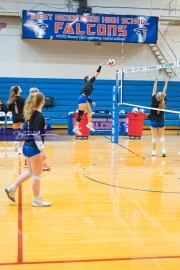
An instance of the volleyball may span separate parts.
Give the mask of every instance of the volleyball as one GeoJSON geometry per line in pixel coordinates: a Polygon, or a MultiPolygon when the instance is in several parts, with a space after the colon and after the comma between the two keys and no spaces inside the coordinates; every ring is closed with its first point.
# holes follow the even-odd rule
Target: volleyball
{"type": "Polygon", "coordinates": [[[120,114],[125,114],[125,111],[124,110],[120,110],[120,114]]]}
{"type": "Polygon", "coordinates": [[[113,67],[115,64],[115,60],[113,59],[109,59],[107,63],[110,67],[113,67]]]}
{"type": "Polygon", "coordinates": [[[145,110],[144,109],[140,109],[139,112],[140,113],[145,113],[145,110]]]}
{"type": "Polygon", "coordinates": [[[132,113],[138,113],[138,109],[137,108],[133,108],[132,111],[132,113]]]}

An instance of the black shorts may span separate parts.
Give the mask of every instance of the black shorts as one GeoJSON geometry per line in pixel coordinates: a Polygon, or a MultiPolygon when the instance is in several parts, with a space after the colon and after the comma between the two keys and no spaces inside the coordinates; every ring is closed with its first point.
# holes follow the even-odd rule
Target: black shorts
{"type": "Polygon", "coordinates": [[[22,123],[26,122],[25,121],[25,119],[23,118],[14,118],[13,116],[13,124],[22,123]]]}

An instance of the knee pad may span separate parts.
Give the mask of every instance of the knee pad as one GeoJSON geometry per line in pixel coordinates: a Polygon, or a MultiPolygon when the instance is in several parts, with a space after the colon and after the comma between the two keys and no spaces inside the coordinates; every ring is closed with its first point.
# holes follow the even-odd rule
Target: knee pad
{"type": "Polygon", "coordinates": [[[160,140],[160,142],[164,142],[165,141],[164,137],[161,137],[160,140]]]}
{"type": "Polygon", "coordinates": [[[152,137],[154,138],[152,138],[152,143],[156,143],[157,142],[157,138],[152,137]]]}
{"type": "Polygon", "coordinates": [[[78,110],[78,115],[76,119],[77,122],[80,122],[84,113],[84,110],[78,110]]]}
{"type": "Polygon", "coordinates": [[[35,180],[41,181],[42,179],[42,175],[37,175],[39,176],[33,176],[32,179],[35,180]]]}
{"type": "Polygon", "coordinates": [[[33,176],[31,172],[30,171],[26,171],[26,172],[28,175],[28,176],[32,177],[33,176]]]}

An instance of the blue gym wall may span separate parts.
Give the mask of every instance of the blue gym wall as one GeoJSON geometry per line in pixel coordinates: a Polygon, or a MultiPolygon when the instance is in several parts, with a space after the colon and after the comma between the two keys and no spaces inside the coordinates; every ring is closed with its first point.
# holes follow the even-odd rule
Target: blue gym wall
{"type": "MultiPolygon", "coordinates": [[[[25,98],[28,96],[30,87],[38,87],[42,93],[43,92],[45,96],[54,96],[55,100],[55,106],[43,109],[44,116],[52,119],[51,121],[52,125],[67,125],[67,118],[68,112],[77,110],[77,100],[84,83],[82,79],[59,79],[29,78],[0,78],[0,98],[7,102],[9,95],[9,91],[12,85],[19,85],[23,91],[21,95],[25,98]]],[[[152,90],[154,82],[152,81],[124,81],[123,86],[123,102],[147,106],[151,106],[151,100],[152,90]]],[[[96,102],[97,106],[93,110],[111,110],[112,102],[112,88],[115,82],[114,80],[102,80],[98,79],[95,83],[93,94],[91,95],[91,99],[96,102]]],[[[167,92],[167,101],[168,101],[166,109],[178,111],[180,107],[180,82],[169,82],[167,92]]],[[[167,126],[177,126],[178,124],[179,115],[166,113],[165,116],[167,126]]],[[[158,91],[163,91],[164,82],[158,82],[158,91]]],[[[121,109],[123,109],[127,112],[132,110],[132,107],[125,106],[121,106],[121,109]]],[[[145,121],[145,125],[149,125],[149,121],[145,121]]],[[[145,111],[149,113],[149,110],[145,111]]]]}

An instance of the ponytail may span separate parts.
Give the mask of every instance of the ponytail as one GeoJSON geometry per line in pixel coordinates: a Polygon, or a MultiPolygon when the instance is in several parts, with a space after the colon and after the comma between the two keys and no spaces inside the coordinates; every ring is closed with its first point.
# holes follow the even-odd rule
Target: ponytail
{"type": "Polygon", "coordinates": [[[16,95],[17,95],[19,90],[19,86],[13,86],[12,88],[11,86],[10,93],[8,103],[9,104],[13,104],[16,100],[16,95]]]}
{"type": "Polygon", "coordinates": [[[165,101],[163,99],[160,104],[160,108],[163,109],[165,108],[165,101]]]}
{"type": "Polygon", "coordinates": [[[159,103],[159,108],[164,109],[165,107],[165,99],[164,101],[165,97],[165,94],[163,92],[159,92],[158,94],[157,92],[157,99],[159,100],[160,104],[159,103]]]}
{"type": "Polygon", "coordinates": [[[35,88],[30,88],[29,93],[29,94],[38,93],[39,93],[39,89],[34,87],[35,88]]]}
{"type": "Polygon", "coordinates": [[[86,75],[84,78],[85,82],[87,83],[89,76],[90,75],[86,75]]]}
{"type": "Polygon", "coordinates": [[[24,109],[23,112],[25,120],[28,120],[31,116],[34,110],[38,108],[43,100],[45,99],[44,95],[40,92],[35,92],[37,93],[33,93],[29,95],[25,103],[24,109]]]}

